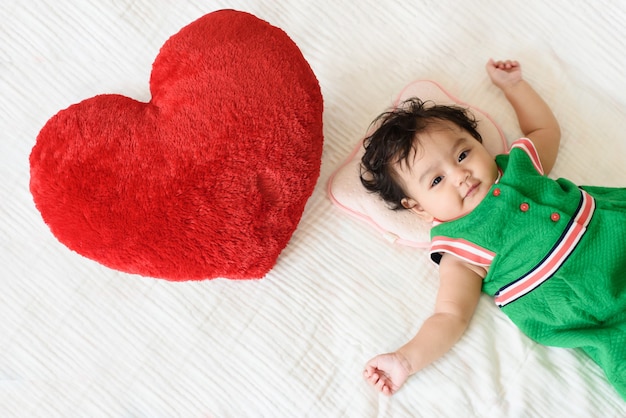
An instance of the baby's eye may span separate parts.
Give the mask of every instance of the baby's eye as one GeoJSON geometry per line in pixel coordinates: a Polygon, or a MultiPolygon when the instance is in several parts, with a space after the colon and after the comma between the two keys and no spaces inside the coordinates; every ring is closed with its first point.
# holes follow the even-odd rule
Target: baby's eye
{"type": "Polygon", "coordinates": [[[442,176],[438,176],[434,178],[431,184],[431,187],[433,187],[439,184],[442,180],[443,179],[442,176]]]}
{"type": "Polygon", "coordinates": [[[470,151],[464,151],[459,155],[458,160],[458,162],[460,162],[462,161],[468,156],[469,152],[470,151]]]}

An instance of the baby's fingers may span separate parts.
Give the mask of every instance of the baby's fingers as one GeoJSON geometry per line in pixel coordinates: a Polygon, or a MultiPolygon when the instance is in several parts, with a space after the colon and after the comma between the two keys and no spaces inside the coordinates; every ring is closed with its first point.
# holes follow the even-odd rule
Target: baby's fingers
{"type": "Polygon", "coordinates": [[[492,65],[497,68],[503,70],[509,70],[514,68],[519,67],[519,62],[515,60],[505,60],[493,61],[494,60],[490,61],[493,63],[492,65]]]}
{"type": "Polygon", "coordinates": [[[379,372],[378,374],[375,370],[375,369],[370,366],[369,366],[363,371],[363,375],[365,379],[369,383],[373,385],[376,385],[380,378],[379,372]]]}
{"type": "Polygon", "coordinates": [[[377,373],[373,373],[367,380],[374,388],[383,394],[389,396],[392,394],[390,383],[387,378],[377,373]]]}
{"type": "Polygon", "coordinates": [[[384,376],[375,371],[371,371],[366,368],[363,373],[365,380],[370,384],[377,390],[382,393],[388,396],[392,394],[389,384],[384,376]]]}
{"type": "Polygon", "coordinates": [[[388,382],[384,379],[380,379],[377,385],[376,384],[376,389],[380,391],[383,394],[387,396],[391,396],[393,392],[392,391],[390,383],[388,382]]]}

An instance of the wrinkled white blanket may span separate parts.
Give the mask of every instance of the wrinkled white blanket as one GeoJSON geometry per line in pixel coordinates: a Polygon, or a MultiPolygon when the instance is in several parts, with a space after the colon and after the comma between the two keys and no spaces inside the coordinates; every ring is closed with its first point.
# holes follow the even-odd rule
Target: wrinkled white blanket
{"type": "Polygon", "coordinates": [[[448,355],[409,380],[392,399],[376,394],[360,377],[365,362],[376,353],[395,349],[413,335],[431,310],[437,286],[437,272],[422,250],[390,244],[374,230],[333,206],[326,193],[326,181],[351,151],[370,123],[408,82],[419,78],[436,80],[461,99],[482,108],[500,123],[509,141],[520,135],[512,110],[485,74],[484,65],[489,57],[520,59],[525,75],[553,108],[564,130],[561,153],[553,174],[584,184],[626,186],[624,123],[626,119],[626,57],[624,50],[626,3],[612,2],[451,0],[399,2],[388,0],[288,0],[191,0],[180,2],[161,0],[5,0],[0,5],[0,256],[2,287],[0,294],[0,416],[371,417],[462,417],[626,416],[626,404],[606,382],[600,369],[579,351],[540,347],[519,333],[487,296],[482,301],[467,333],[448,355]],[[297,43],[319,79],[325,101],[325,147],[320,180],[295,233],[266,279],[241,283],[222,279],[192,283],[173,283],[115,272],[70,251],[52,236],[34,206],[30,194],[28,156],[39,130],[52,115],[73,103],[100,93],[119,93],[147,102],[150,67],[164,40],[201,15],[224,7],[247,11],[285,30],[297,43]]]}

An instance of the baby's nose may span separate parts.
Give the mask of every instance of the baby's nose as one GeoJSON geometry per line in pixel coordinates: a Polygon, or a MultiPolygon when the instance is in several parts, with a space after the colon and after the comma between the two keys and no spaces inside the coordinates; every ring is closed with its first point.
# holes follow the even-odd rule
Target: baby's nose
{"type": "Polygon", "coordinates": [[[457,168],[455,175],[456,181],[458,185],[461,185],[467,182],[470,177],[470,172],[467,170],[463,168],[457,168]]]}

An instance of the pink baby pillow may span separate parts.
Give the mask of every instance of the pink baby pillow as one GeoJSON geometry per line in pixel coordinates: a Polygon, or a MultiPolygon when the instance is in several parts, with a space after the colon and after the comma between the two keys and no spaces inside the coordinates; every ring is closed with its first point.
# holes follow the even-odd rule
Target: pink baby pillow
{"type": "MultiPolygon", "coordinates": [[[[379,231],[389,241],[400,244],[421,248],[426,248],[429,244],[429,234],[431,225],[421,220],[409,211],[402,210],[396,211],[389,209],[387,204],[378,196],[367,192],[361,183],[359,178],[360,166],[360,161],[364,151],[362,138],[348,158],[333,174],[328,183],[328,191],[331,201],[349,214],[368,223],[379,231]]],[[[410,97],[418,97],[423,100],[431,100],[438,104],[457,104],[469,109],[479,123],[477,128],[483,139],[483,143],[489,152],[495,156],[504,152],[507,148],[507,143],[501,130],[486,113],[461,101],[446,91],[438,83],[427,80],[418,80],[405,87],[394,102],[394,107],[410,97]]]]}

